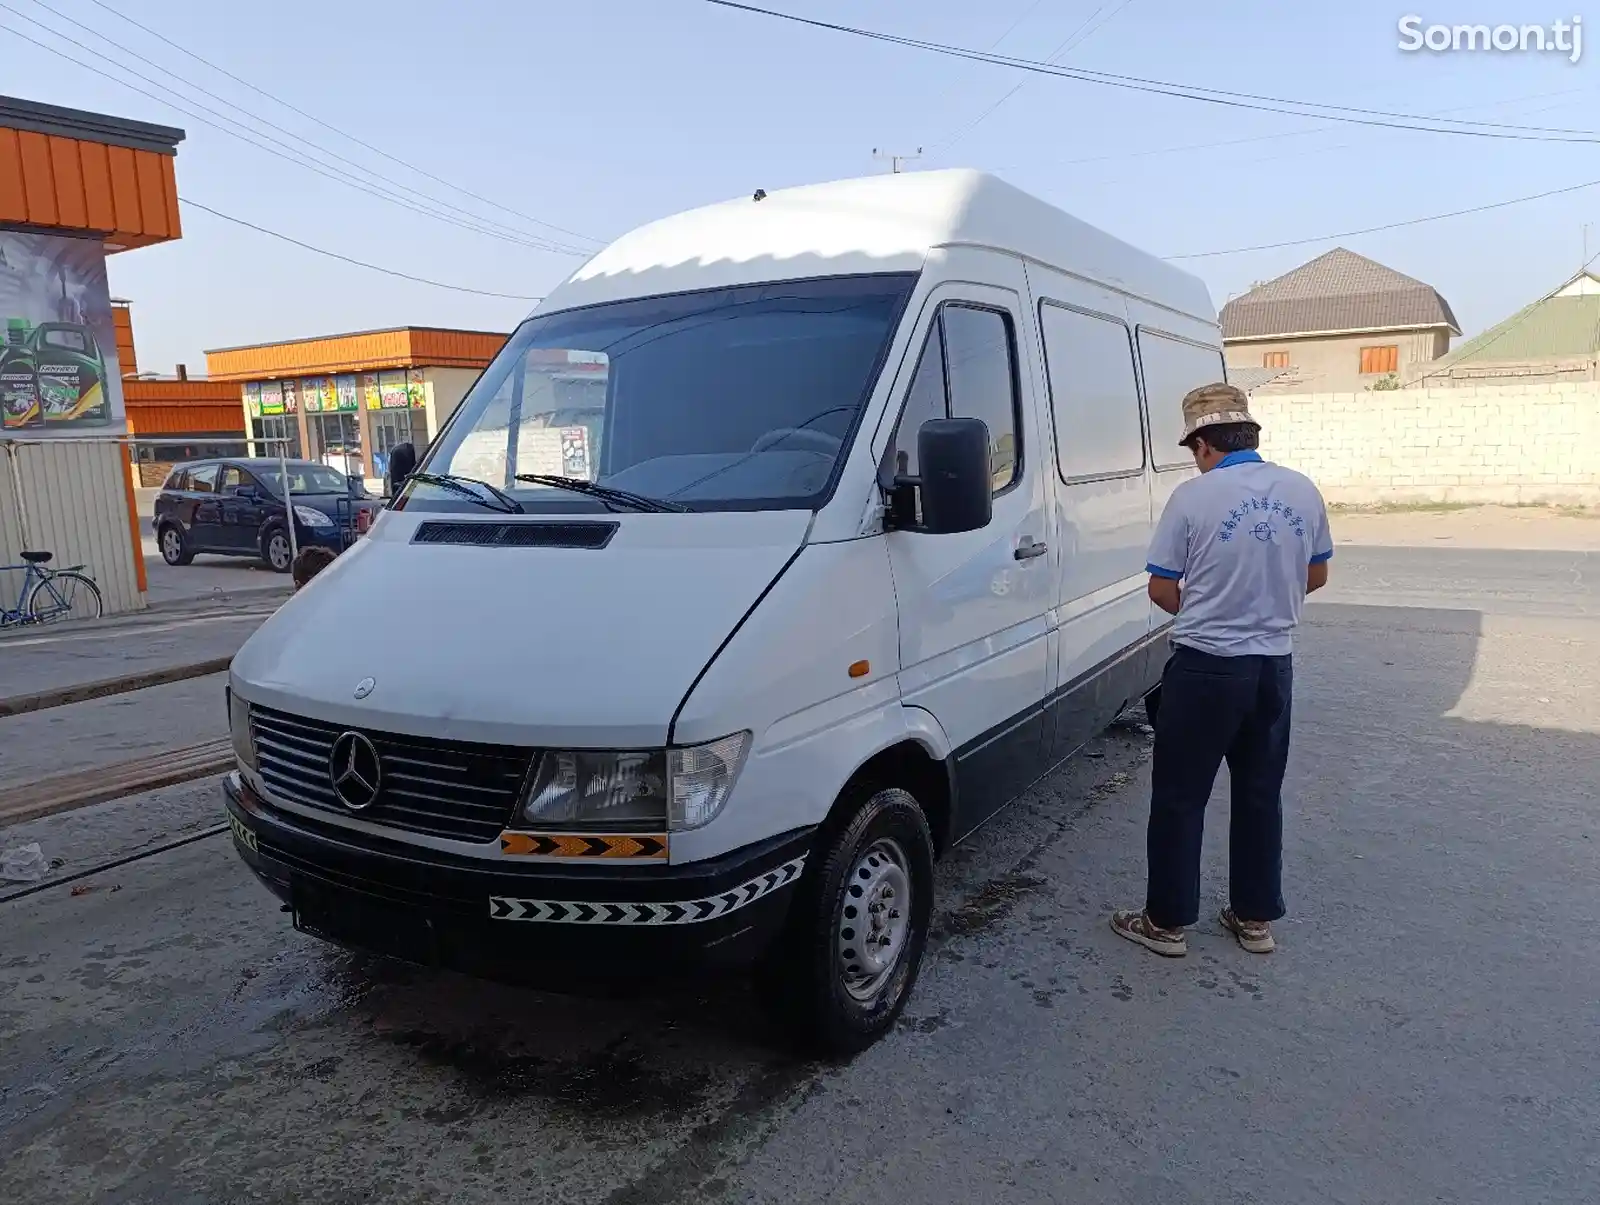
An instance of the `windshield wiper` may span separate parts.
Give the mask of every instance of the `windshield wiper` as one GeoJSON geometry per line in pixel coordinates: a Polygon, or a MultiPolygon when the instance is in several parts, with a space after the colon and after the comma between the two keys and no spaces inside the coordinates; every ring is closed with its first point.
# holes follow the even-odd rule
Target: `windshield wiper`
{"type": "Polygon", "coordinates": [[[415,482],[438,486],[474,501],[485,507],[507,513],[525,513],[521,504],[513,497],[487,482],[472,478],[449,474],[426,472],[414,472],[406,478],[406,483],[415,482]],[[486,497],[473,486],[488,491],[490,497],[486,497]]]}
{"type": "Polygon", "coordinates": [[[686,513],[693,509],[689,506],[603,485],[584,479],[544,474],[517,474],[516,481],[563,489],[595,497],[611,509],[620,506],[643,512],[686,513]]]}

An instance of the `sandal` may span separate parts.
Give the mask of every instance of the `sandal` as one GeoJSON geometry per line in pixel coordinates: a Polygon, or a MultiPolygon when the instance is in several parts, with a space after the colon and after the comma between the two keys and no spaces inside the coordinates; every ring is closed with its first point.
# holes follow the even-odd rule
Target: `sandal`
{"type": "Polygon", "coordinates": [[[1182,929],[1168,930],[1156,927],[1143,910],[1121,910],[1113,913],[1110,926],[1119,935],[1165,957],[1181,957],[1187,954],[1186,935],[1182,929]]]}
{"type": "Polygon", "coordinates": [[[1275,941],[1268,922],[1244,921],[1238,917],[1232,908],[1223,908],[1219,918],[1222,925],[1235,935],[1241,947],[1250,953],[1265,954],[1275,951],[1275,941]]]}

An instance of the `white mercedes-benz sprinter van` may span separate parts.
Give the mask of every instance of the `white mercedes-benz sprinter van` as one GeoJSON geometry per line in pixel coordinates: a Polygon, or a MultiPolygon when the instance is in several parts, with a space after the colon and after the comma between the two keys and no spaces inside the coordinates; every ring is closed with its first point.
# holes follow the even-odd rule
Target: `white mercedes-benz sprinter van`
{"type": "Polygon", "coordinates": [[[668,218],[624,235],[563,283],[510,338],[368,535],[265,623],[232,662],[229,707],[238,763],[224,794],[238,853],[310,933],[344,944],[486,976],[554,984],[644,969],[753,965],[766,995],[813,1041],[836,1052],[862,1048],[892,1025],[914,984],[930,925],[934,861],[1158,685],[1168,621],[1146,598],[1145,554],[1154,516],[1194,465],[1179,443],[1184,392],[1225,376],[1214,309],[1201,281],[985,174],[951,171],[894,175],[765,193],[668,218]]]}

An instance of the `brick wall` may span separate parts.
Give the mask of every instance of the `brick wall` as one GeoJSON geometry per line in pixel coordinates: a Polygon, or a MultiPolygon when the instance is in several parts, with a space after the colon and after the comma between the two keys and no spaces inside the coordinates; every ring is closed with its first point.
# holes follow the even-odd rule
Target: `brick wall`
{"type": "Polygon", "coordinates": [[[1557,383],[1275,396],[1254,395],[1250,406],[1263,427],[1263,455],[1313,476],[1331,503],[1358,505],[1404,502],[1600,505],[1600,383],[1557,383]]]}

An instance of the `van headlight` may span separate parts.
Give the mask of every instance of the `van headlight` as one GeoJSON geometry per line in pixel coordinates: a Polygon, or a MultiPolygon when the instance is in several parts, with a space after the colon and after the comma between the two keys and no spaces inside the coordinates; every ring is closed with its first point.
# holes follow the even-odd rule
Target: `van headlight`
{"type": "Polygon", "coordinates": [[[231,692],[231,687],[225,687],[232,745],[240,765],[252,771],[258,769],[250,724],[248,703],[231,692]]]}
{"type": "Polygon", "coordinates": [[[535,829],[565,827],[617,830],[660,828],[679,831],[701,827],[716,817],[724,806],[749,746],[750,732],[740,732],[703,745],[663,750],[627,751],[555,750],[544,752],[515,815],[513,827],[535,829]]]}
{"type": "Polygon", "coordinates": [[[315,529],[330,529],[335,525],[326,513],[311,507],[297,504],[294,508],[294,512],[299,521],[306,526],[315,529]]]}

